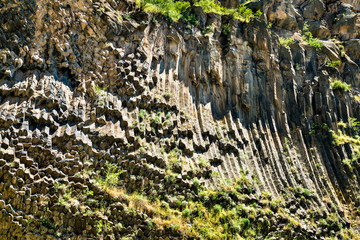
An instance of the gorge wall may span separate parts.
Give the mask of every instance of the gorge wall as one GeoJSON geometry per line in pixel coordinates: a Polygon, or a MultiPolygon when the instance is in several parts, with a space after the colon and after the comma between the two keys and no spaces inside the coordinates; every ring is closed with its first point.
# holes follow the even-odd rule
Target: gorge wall
{"type": "MultiPolygon", "coordinates": [[[[347,124],[353,118],[360,118],[359,91],[359,1],[315,0],[310,1],[292,0],[253,1],[246,5],[255,11],[260,10],[265,14],[248,22],[236,21],[229,16],[207,13],[197,6],[187,10],[197,21],[192,23],[181,19],[176,23],[158,14],[146,13],[137,9],[135,3],[117,0],[99,1],[0,0],[0,239],[82,239],[127,237],[137,239],[187,238],[180,229],[148,227],[153,214],[145,208],[129,211],[130,199],[99,187],[94,178],[105,175],[111,163],[122,169],[118,176],[118,185],[132,192],[141,190],[145,196],[160,196],[172,207],[179,201],[204,200],[198,186],[215,191],[245,177],[249,184],[243,188],[244,202],[262,204],[261,193],[269,193],[274,199],[285,198],[283,209],[300,223],[298,229],[286,230],[279,214],[269,217],[268,237],[291,239],[320,239],[333,235],[342,240],[341,229],[312,226],[309,209],[318,209],[318,219],[335,214],[344,228],[356,228],[358,219],[352,215],[359,201],[359,164],[352,167],[344,163],[344,159],[352,159],[355,154],[351,143],[335,145],[330,130],[352,133],[339,125],[340,120],[347,124]],[[321,39],[322,47],[318,48],[304,41],[304,23],[314,37],[321,39]],[[330,84],[336,78],[351,85],[352,91],[335,90],[330,84]],[[92,209],[101,209],[102,214],[84,214],[92,209]],[[294,39],[287,44],[280,44],[279,38],[294,39]],[[297,198],[307,191],[311,192],[309,199],[297,198]],[[74,197],[92,191],[87,197],[74,197]]],[[[231,1],[223,2],[229,6],[236,4],[231,1]]]]}

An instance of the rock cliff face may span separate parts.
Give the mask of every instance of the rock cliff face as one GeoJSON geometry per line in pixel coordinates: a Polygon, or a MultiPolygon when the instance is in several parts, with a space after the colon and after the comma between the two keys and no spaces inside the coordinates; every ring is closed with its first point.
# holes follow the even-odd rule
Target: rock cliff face
{"type": "MultiPolygon", "coordinates": [[[[319,239],[329,236],[343,237],[339,227],[311,225],[311,210],[320,219],[335,215],[344,228],[353,228],[356,236],[356,218],[352,214],[359,198],[359,165],[350,166],[343,160],[354,159],[354,146],[350,143],[335,145],[330,129],[336,132],[340,129],[350,134],[339,122],[349,123],[352,118],[360,118],[359,97],[360,78],[358,1],[316,0],[269,0],[251,2],[246,5],[255,11],[259,9],[265,14],[246,23],[213,13],[205,13],[199,6],[187,10],[198,19],[197,25],[181,20],[173,22],[161,16],[138,11],[134,3],[117,0],[100,1],[0,0],[0,239],[52,239],[119,238],[125,236],[141,239],[156,237],[187,238],[183,231],[156,223],[152,229],[152,212],[143,207],[131,212],[131,200],[99,186],[97,178],[101,175],[106,180],[112,165],[121,168],[117,175],[118,185],[130,192],[141,190],[148,197],[162,196],[163,202],[176,206],[176,201],[204,201],[198,186],[214,190],[242,178],[247,178],[250,187],[243,189],[244,202],[264,205],[261,193],[267,192],[275,199],[284,199],[282,208],[301,223],[293,229],[282,229],[287,223],[274,210],[263,236],[290,239],[319,239]],[[336,90],[330,83],[336,79],[351,84],[352,91],[336,90]],[[304,40],[309,32],[323,44],[320,48],[304,40]],[[302,196],[309,191],[309,199],[302,196]],[[284,39],[294,39],[283,44],[284,39]]],[[[228,8],[237,5],[237,1],[222,1],[228,8]]],[[[258,224],[267,217],[257,215],[252,222],[258,224]]]]}

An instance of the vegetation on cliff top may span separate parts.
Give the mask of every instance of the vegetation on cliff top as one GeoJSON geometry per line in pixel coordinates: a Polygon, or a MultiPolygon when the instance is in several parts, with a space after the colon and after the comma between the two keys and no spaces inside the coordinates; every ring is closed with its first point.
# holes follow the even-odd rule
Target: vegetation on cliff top
{"type": "Polygon", "coordinates": [[[236,8],[229,8],[223,7],[218,1],[217,3],[213,0],[203,0],[181,1],[177,1],[169,0],[171,1],[157,0],[136,0],[137,6],[141,9],[147,12],[151,12],[160,13],[176,21],[181,18],[185,18],[186,10],[191,6],[201,6],[206,13],[213,12],[222,15],[230,15],[234,18],[244,22],[248,22],[254,17],[262,15],[261,11],[254,12],[243,4],[241,4],[236,8]]]}

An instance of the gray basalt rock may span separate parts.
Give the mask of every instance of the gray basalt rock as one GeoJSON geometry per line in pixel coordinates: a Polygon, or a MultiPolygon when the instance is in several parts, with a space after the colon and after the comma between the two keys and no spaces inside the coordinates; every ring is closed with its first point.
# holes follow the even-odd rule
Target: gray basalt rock
{"type": "MultiPolygon", "coordinates": [[[[206,12],[198,5],[186,10],[196,21],[171,21],[160,14],[146,13],[136,7],[134,1],[117,0],[99,1],[0,0],[0,239],[101,239],[108,235],[110,240],[124,237],[144,239],[160,238],[185,239],[183,228],[191,226],[182,216],[193,202],[199,200],[210,209],[217,203],[225,210],[244,208],[242,219],[251,218],[251,224],[260,228],[269,239],[280,236],[298,239],[320,239],[325,234],[340,235],[341,231],[332,224],[315,228],[310,215],[330,219],[335,215],[346,229],[349,218],[344,214],[359,195],[359,168],[346,164],[358,150],[349,143],[337,146],[329,129],[351,135],[351,130],[340,125],[360,116],[358,89],[360,82],[357,1],[310,0],[220,1],[223,6],[235,7],[241,2],[254,11],[260,10],[265,13],[244,23],[229,16],[206,12]],[[171,224],[163,225],[170,219],[158,213],[168,207],[178,212],[177,218],[187,223],[178,230],[171,224]],[[331,84],[336,78],[351,85],[352,90],[335,89],[331,84]],[[299,31],[306,21],[312,35],[299,31]],[[293,229],[288,229],[289,218],[296,225],[293,229]],[[279,203],[271,200],[289,198],[279,203]],[[318,48],[311,40],[322,44],[318,48]],[[203,194],[204,189],[209,191],[212,195],[203,194]],[[159,204],[151,200],[162,199],[159,204]]],[[[227,223],[234,233],[239,230],[235,223],[227,223]]],[[[201,213],[191,208],[191,216],[201,213]]]]}
{"type": "Polygon", "coordinates": [[[314,20],[318,20],[322,17],[325,12],[325,5],[323,1],[321,0],[313,0],[309,1],[305,1],[301,6],[302,11],[305,19],[314,20]]]}
{"type": "Polygon", "coordinates": [[[293,6],[290,2],[286,1],[280,1],[276,0],[272,2],[274,3],[268,3],[267,11],[265,13],[267,17],[268,21],[277,26],[288,30],[293,30],[297,28],[298,24],[296,18],[296,12],[293,6]]]}
{"type": "Polygon", "coordinates": [[[328,30],[328,25],[325,20],[322,20],[318,21],[307,21],[308,26],[309,24],[309,28],[310,32],[314,35],[312,36],[323,39],[327,39],[331,38],[331,34],[329,28],[328,30]]]}

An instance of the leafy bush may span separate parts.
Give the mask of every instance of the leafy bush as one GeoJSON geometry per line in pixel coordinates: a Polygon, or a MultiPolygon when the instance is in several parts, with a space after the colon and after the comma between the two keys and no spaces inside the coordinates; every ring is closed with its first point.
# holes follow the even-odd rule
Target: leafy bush
{"type": "Polygon", "coordinates": [[[316,134],[323,131],[329,131],[329,128],[327,124],[325,123],[321,124],[317,123],[313,123],[315,124],[312,124],[310,134],[316,134]]]}
{"type": "Polygon", "coordinates": [[[292,38],[288,38],[280,37],[279,40],[280,45],[281,45],[289,49],[290,48],[289,46],[293,41],[293,39],[292,38]]]}
{"type": "Polygon", "coordinates": [[[183,165],[183,161],[181,157],[181,150],[177,148],[176,148],[172,150],[171,150],[168,155],[168,160],[169,164],[168,165],[169,169],[173,171],[177,171],[181,170],[183,165]]]}
{"type": "Polygon", "coordinates": [[[241,218],[242,224],[244,228],[245,229],[249,228],[251,224],[250,220],[246,218],[242,218],[242,220],[241,218]]]}
{"type": "Polygon", "coordinates": [[[202,33],[205,37],[209,37],[211,34],[212,33],[214,32],[214,26],[212,25],[210,25],[206,27],[202,32],[202,33]]]}
{"type": "Polygon", "coordinates": [[[337,61],[332,61],[327,63],[327,66],[335,68],[336,67],[340,67],[341,63],[341,61],[339,60],[335,60],[337,61]]]}
{"type": "Polygon", "coordinates": [[[346,83],[341,81],[341,80],[336,79],[331,82],[331,87],[332,85],[333,90],[339,90],[343,92],[345,92],[351,90],[351,85],[350,85],[346,83]]]}
{"type": "Polygon", "coordinates": [[[309,30],[309,26],[306,22],[303,27],[303,31],[301,31],[302,36],[305,41],[310,45],[316,48],[316,50],[320,50],[323,46],[322,42],[317,38],[314,38],[312,34],[309,30]]]}
{"type": "Polygon", "coordinates": [[[355,118],[350,118],[348,123],[347,124],[342,121],[338,123],[339,127],[340,125],[345,128],[350,128],[351,135],[348,135],[339,130],[335,133],[335,131],[330,131],[332,134],[333,140],[333,144],[337,145],[337,146],[351,143],[353,150],[354,148],[354,154],[350,157],[352,158],[346,158],[342,160],[343,164],[348,166],[351,171],[356,167],[360,167],[360,163],[359,163],[358,159],[360,159],[360,139],[358,129],[359,131],[360,122],[355,118]]]}
{"type": "Polygon", "coordinates": [[[252,18],[256,17],[260,17],[262,14],[263,13],[259,10],[255,13],[250,9],[245,6],[245,5],[242,4],[238,6],[237,10],[238,11],[234,13],[234,18],[244,22],[249,22],[252,18]]]}
{"type": "Polygon", "coordinates": [[[210,164],[208,160],[203,158],[200,158],[199,161],[199,167],[204,168],[210,168],[211,165],[210,164]]]}
{"type": "Polygon", "coordinates": [[[144,117],[148,115],[147,114],[146,110],[142,109],[139,111],[139,118],[144,119],[146,118],[144,117]]]}
{"type": "Polygon", "coordinates": [[[261,16],[262,12],[259,10],[255,13],[244,5],[240,4],[236,9],[231,9],[222,7],[220,3],[213,0],[207,0],[177,1],[171,0],[167,1],[163,0],[136,0],[137,6],[144,11],[148,12],[159,13],[171,19],[176,21],[181,18],[183,18],[194,24],[199,22],[195,19],[190,16],[185,16],[186,9],[191,6],[191,2],[197,6],[201,6],[206,13],[213,12],[222,15],[232,15],[234,18],[244,22],[249,22],[252,18],[261,16]]]}
{"type": "Polygon", "coordinates": [[[349,127],[353,129],[355,131],[357,131],[359,129],[360,123],[356,118],[350,118],[349,121],[349,127]]]}
{"type": "Polygon", "coordinates": [[[221,205],[217,204],[214,206],[214,212],[216,215],[220,213],[222,209],[221,205]]]}
{"type": "Polygon", "coordinates": [[[189,209],[184,209],[182,212],[182,216],[186,218],[188,218],[190,216],[191,212],[191,210],[189,209]]]}
{"type": "Polygon", "coordinates": [[[177,20],[183,17],[183,15],[188,7],[190,7],[190,3],[185,1],[177,1],[175,2],[171,0],[167,1],[161,0],[137,0],[137,5],[143,10],[147,12],[159,13],[174,20],[177,20]]]}
{"type": "Polygon", "coordinates": [[[220,14],[225,14],[223,13],[227,10],[221,6],[220,2],[216,3],[212,0],[199,0],[197,3],[197,5],[201,6],[205,12],[212,12],[220,14]]]}
{"type": "Polygon", "coordinates": [[[125,171],[108,162],[106,162],[106,166],[105,177],[100,177],[100,176],[96,179],[96,183],[101,187],[105,189],[105,190],[111,188],[116,187],[119,181],[119,176],[125,171]]]}
{"type": "Polygon", "coordinates": [[[193,184],[196,189],[199,189],[200,187],[200,181],[196,178],[193,180],[193,184]]]}
{"type": "Polygon", "coordinates": [[[222,30],[222,34],[226,36],[230,34],[231,32],[231,25],[229,24],[225,24],[221,26],[222,30]]]}
{"type": "Polygon", "coordinates": [[[94,94],[96,98],[96,102],[101,105],[105,105],[106,93],[106,88],[101,88],[95,84],[94,83],[93,90],[94,94]]]}
{"type": "MultiPolygon", "coordinates": [[[[192,14],[184,16],[184,19],[188,22],[196,26],[197,26],[201,23],[198,21],[198,19],[195,15],[192,14]]],[[[191,29],[191,27],[189,24],[188,28],[191,29]]]]}
{"type": "Polygon", "coordinates": [[[96,221],[95,229],[96,228],[97,230],[97,235],[99,235],[103,233],[109,231],[107,232],[111,231],[111,227],[110,223],[106,222],[102,220],[100,220],[96,221]]]}

